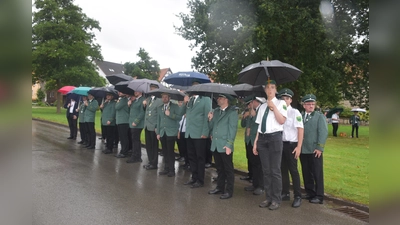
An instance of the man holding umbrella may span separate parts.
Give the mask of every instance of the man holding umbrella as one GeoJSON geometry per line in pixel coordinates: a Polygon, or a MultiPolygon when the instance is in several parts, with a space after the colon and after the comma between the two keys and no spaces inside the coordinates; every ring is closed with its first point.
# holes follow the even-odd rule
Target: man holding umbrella
{"type": "Polygon", "coordinates": [[[358,111],[354,111],[354,116],[353,114],[350,118],[350,124],[352,125],[351,138],[354,138],[354,131],[356,131],[356,136],[358,139],[358,132],[360,120],[360,117],[358,115],[358,111]]]}
{"type": "Polygon", "coordinates": [[[115,108],[116,101],[112,93],[107,93],[106,96],[106,100],[100,105],[100,109],[102,109],[102,115],[101,120],[103,128],[105,133],[106,139],[106,150],[102,152],[106,154],[111,154],[113,151],[114,136],[116,123],[115,122],[115,117],[116,113],[115,108]]]}
{"type": "Polygon", "coordinates": [[[233,100],[233,97],[227,94],[219,94],[218,100],[218,104],[220,107],[215,109],[214,113],[210,112],[208,115],[211,138],[212,141],[210,151],[213,153],[218,174],[217,183],[217,187],[207,193],[212,194],[224,193],[220,196],[220,199],[227,199],[233,197],[234,181],[234,174],[233,159],[234,143],[236,135],[238,123],[238,115],[234,107],[229,107],[229,101],[233,100]]]}
{"type": "Polygon", "coordinates": [[[84,117],[84,121],[85,121],[88,134],[88,144],[86,145],[87,149],[95,149],[96,139],[95,126],[95,122],[94,124],[96,112],[99,106],[97,100],[95,100],[93,95],[92,94],[88,94],[88,101],[85,101],[84,103],[86,107],[84,117]]]}

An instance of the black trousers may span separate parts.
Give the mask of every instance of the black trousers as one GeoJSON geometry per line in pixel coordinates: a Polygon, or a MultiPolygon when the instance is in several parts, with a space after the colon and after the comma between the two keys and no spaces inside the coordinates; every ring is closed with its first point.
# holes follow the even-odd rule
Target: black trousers
{"type": "Polygon", "coordinates": [[[337,137],[337,132],[339,125],[339,123],[332,123],[333,129],[333,136],[337,137]]]}
{"type": "MultiPolygon", "coordinates": [[[[187,141],[187,147],[190,166],[190,167],[192,174],[192,179],[202,184],[204,184],[205,169],[206,147],[207,142],[206,144],[207,139],[193,139],[190,137],[186,139],[187,141]]],[[[210,151],[209,148],[208,151],[210,151]]]]}
{"type": "Polygon", "coordinates": [[[74,138],[75,140],[77,136],[77,118],[75,119],[73,119],[73,115],[71,113],[67,118],[70,131],[70,137],[74,138]]]}
{"type": "Polygon", "coordinates": [[[179,151],[180,157],[184,157],[186,166],[187,165],[189,165],[189,162],[187,150],[187,142],[185,136],[185,132],[180,132],[180,139],[177,139],[177,143],[179,151]]]}
{"type": "Polygon", "coordinates": [[[149,164],[156,167],[158,166],[158,143],[157,136],[155,132],[156,131],[151,131],[146,128],[145,131],[145,139],[146,143],[145,144],[148,157],[149,164]]]}
{"type": "Polygon", "coordinates": [[[253,167],[251,158],[253,154],[253,144],[252,146],[250,141],[248,145],[246,142],[246,154],[248,169],[248,175],[252,180],[253,178],[253,167]]]}
{"type": "Polygon", "coordinates": [[[118,146],[119,142],[119,132],[118,131],[117,124],[114,130],[115,131],[114,134],[114,145],[118,146]]]}
{"type": "Polygon", "coordinates": [[[101,125],[101,132],[102,136],[101,136],[103,140],[106,139],[107,134],[106,133],[106,129],[107,129],[105,125],[101,125]]]}
{"type": "Polygon", "coordinates": [[[128,141],[128,151],[133,149],[133,144],[131,136],[132,137],[131,129],[128,127],[128,138],[129,136],[128,141]]]}
{"type": "Polygon", "coordinates": [[[255,188],[259,188],[264,189],[264,181],[261,163],[259,155],[254,155],[252,149],[253,151],[253,146],[250,141],[247,145],[246,143],[246,155],[249,151],[250,154],[248,154],[248,161],[250,166],[251,164],[251,168],[249,168],[249,171],[252,171],[252,178],[253,182],[252,183],[255,188]],[[250,152],[251,150],[251,154],[250,152]]]}
{"type": "Polygon", "coordinates": [[[95,123],[93,122],[85,122],[88,136],[88,145],[91,147],[95,147],[96,143],[96,138],[95,127],[95,123]]]}
{"type": "Polygon", "coordinates": [[[133,160],[137,160],[141,159],[142,154],[141,153],[141,141],[140,139],[141,133],[143,129],[141,128],[130,128],[131,137],[132,147],[132,152],[131,159],[133,160]]]}
{"type": "Polygon", "coordinates": [[[257,144],[257,148],[260,159],[262,166],[264,179],[264,183],[266,194],[266,200],[270,202],[275,202],[279,204],[281,203],[282,182],[281,173],[281,164],[283,144],[282,139],[282,132],[277,132],[270,134],[259,134],[257,144]]]}
{"type": "Polygon", "coordinates": [[[217,182],[217,189],[219,189],[231,195],[233,195],[234,185],[234,176],[233,157],[233,153],[229,154],[228,156],[225,152],[221,153],[219,153],[216,149],[213,153],[218,175],[217,182]]]}
{"type": "Polygon", "coordinates": [[[163,155],[164,163],[164,170],[170,172],[175,172],[175,166],[174,168],[175,160],[175,156],[174,147],[176,139],[176,136],[167,136],[165,133],[160,139],[164,156],[163,155]]]}
{"type": "Polygon", "coordinates": [[[103,126],[104,134],[105,132],[106,145],[106,149],[110,151],[112,151],[113,148],[114,138],[116,127],[117,126],[114,125],[110,126],[103,126]]]}
{"type": "Polygon", "coordinates": [[[320,198],[318,199],[323,200],[324,194],[323,168],[323,154],[321,154],[320,158],[316,158],[314,154],[300,154],[300,159],[302,167],[302,171],[304,184],[306,193],[310,196],[320,198]]]}
{"type": "Polygon", "coordinates": [[[359,127],[358,124],[354,124],[353,126],[352,124],[352,133],[351,131],[352,135],[350,136],[354,137],[354,131],[356,131],[356,136],[358,139],[358,131],[359,127]]]}
{"type": "Polygon", "coordinates": [[[129,129],[129,124],[127,123],[123,123],[125,124],[119,124],[117,125],[118,129],[119,138],[121,143],[121,149],[119,153],[122,154],[126,155],[128,153],[129,149],[129,140],[130,138],[128,133],[129,129]]]}
{"type": "Polygon", "coordinates": [[[207,140],[206,143],[206,154],[205,163],[210,163],[211,165],[212,161],[212,158],[213,154],[211,150],[210,151],[211,145],[211,139],[210,137],[205,140],[207,140]]]}
{"type": "Polygon", "coordinates": [[[79,124],[79,128],[81,140],[82,141],[86,143],[88,143],[88,137],[87,132],[86,125],[83,121],[83,123],[80,122],[79,124]]]}
{"type": "Polygon", "coordinates": [[[300,179],[298,170],[297,159],[294,158],[294,154],[292,154],[293,150],[297,147],[297,142],[283,142],[282,162],[281,163],[282,185],[282,194],[289,194],[290,183],[289,176],[289,171],[292,178],[294,197],[301,197],[300,179]]]}

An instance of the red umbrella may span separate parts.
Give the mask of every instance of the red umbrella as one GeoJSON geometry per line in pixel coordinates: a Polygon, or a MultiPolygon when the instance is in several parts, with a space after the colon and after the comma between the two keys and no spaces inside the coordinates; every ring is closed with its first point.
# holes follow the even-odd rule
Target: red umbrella
{"type": "Polygon", "coordinates": [[[65,86],[61,88],[57,91],[63,94],[64,95],[71,91],[72,90],[76,88],[77,87],[71,86],[65,86]]]}

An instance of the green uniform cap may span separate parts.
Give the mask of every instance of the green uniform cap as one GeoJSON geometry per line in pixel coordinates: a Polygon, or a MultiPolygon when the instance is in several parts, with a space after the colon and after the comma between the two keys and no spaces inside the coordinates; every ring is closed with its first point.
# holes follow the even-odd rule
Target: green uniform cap
{"type": "Polygon", "coordinates": [[[302,98],[302,102],[315,102],[316,100],[316,96],[312,94],[308,94],[306,95],[302,98]]]}
{"type": "Polygon", "coordinates": [[[288,96],[292,98],[294,95],[293,91],[287,88],[285,88],[283,89],[278,92],[279,96],[288,96]]]}

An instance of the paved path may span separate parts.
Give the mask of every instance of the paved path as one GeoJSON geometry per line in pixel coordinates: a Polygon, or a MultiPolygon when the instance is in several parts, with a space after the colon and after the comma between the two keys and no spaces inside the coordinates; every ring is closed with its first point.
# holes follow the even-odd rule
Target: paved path
{"type": "MultiPolygon", "coordinates": [[[[105,146],[98,140],[96,150],[89,150],[82,148],[74,141],[66,139],[69,133],[67,128],[37,121],[32,121],[32,197],[33,201],[32,212],[33,224],[41,225],[82,224],[87,225],[114,224],[158,224],[162,225],[177,224],[199,225],[210,224],[311,224],[364,224],[363,222],[331,209],[328,204],[320,205],[315,205],[304,201],[300,208],[295,209],[290,206],[291,202],[283,202],[280,209],[276,211],[259,208],[258,204],[264,200],[265,196],[255,196],[243,189],[250,184],[235,177],[235,187],[233,199],[220,200],[218,195],[214,196],[206,194],[208,190],[215,188],[215,183],[211,182],[211,176],[216,175],[213,168],[206,169],[206,182],[204,188],[192,189],[182,184],[189,179],[190,172],[178,169],[174,178],[159,176],[155,170],[147,171],[142,168],[142,164],[127,164],[125,159],[118,159],[111,155],[104,155],[101,151],[105,146]]],[[[144,162],[147,162],[144,148],[142,149],[144,162]]]]}

